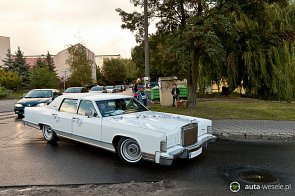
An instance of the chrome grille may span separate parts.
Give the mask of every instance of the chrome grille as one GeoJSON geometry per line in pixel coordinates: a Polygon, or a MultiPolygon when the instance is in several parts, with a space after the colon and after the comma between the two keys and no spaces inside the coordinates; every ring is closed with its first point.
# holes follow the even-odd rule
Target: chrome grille
{"type": "Polygon", "coordinates": [[[182,127],[182,143],[183,147],[186,147],[196,143],[198,138],[198,124],[196,123],[190,123],[192,124],[188,124],[182,127]]]}

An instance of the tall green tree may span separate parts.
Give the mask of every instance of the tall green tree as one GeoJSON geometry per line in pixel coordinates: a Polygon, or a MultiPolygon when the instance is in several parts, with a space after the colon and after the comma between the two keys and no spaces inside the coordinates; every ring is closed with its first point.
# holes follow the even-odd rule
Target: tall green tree
{"type": "Polygon", "coordinates": [[[11,53],[10,49],[7,50],[6,58],[2,60],[4,64],[3,66],[5,70],[12,70],[13,68],[13,59],[14,61],[13,56],[11,53]]]}
{"type": "Polygon", "coordinates": [[[80,43],[79,43],[75,45],[71,45],[68,49],[69,56],[66,62],[70,67],[71,74],[69,80],[70,85],[75,86],[86,86],[91,85],[93,84],[92,75],[92,64],[93,62],[89,59],[87,54],[86,47],[80,43]]]}
{"type": "Polygon", "coordinates": [[[126,73],[126,82],[128,83],[135,80],[139,77],[138,72],[138,70],[134,62],[130,59],[123,59],[124,63],[124,65],[126,73]]]}
{"type": "MultiPolygon", "coordinates": [[[[294,67],[294,4],[290,4],[288,0],[248,0],[244,1],[226,0],[221,0],[213,5],[204,0],[178,0],[158,1],[150,0],[149,5],[149,17],[156,20],[157,33],[150,36],[150,43],[153,39],[157,40],[154,45],[150,44],[151,68],[158,65],[153,65],[153,58],[157,61],[164,59],[163,66],[158,67],[162,75],[166,70],[173,70],[175,66],[184,68],[188,82],[188,105],[190,109],[194,109],[196,105],[196,92],[201,88],[211,84],[212,79],[218,81],[223,77],[229,82],[231,90],[243,83],[249,92],[257,95],[274,96],[282,100],[287,100],[294,97],[293,71],[294,67]],[[175,59],[174,66],[170,63],[175,59]],[[163,42],[160,37],[164,36],[163,42]]],[[[136,40],[141,43],[143,34],[142,13],[138,12],[128,13],[120,9],[117,9],[122,19],[122,27],[130,30],[136,34],[136,40]]],[[[134,49],[136,55],[133,61],[138,62],[143,58],[141,51],[142,45],[134,49]]],[[[142,8],[143,0],[132,0],[133,5],[142,8]]]]}
{"type": "Polygon", "coordinates": [[[263,98],[273,98],[281,100],[290,100],[295,98],[293,89],[295,85],[294,80],[294,47],[295,31],[294,4],[289,4],[288,1],[279,0],[275,1],[251,1],[229,2],[218,7],[218,11],[224,13],[229,18],[236,32],[235,36],[227,37],[218,36],[223,40],[223,45],[227,52],[227,70],[226,75],[232,89],[241,84],[243,80],[243,86],[246,88],[247,92],[263,98]]]}
{"type": "Polygon", "coordinates": [[[23,53],[20,49],[20,47],[18,47],[18,49],[15,53],[15,58],[13,62],[12,68],[11,70],[19,74],[22,78],[22,86],[24,87],[28,87],[29,83],[29,68],[24,58],[23,53]]]}
{"type": "Polygon", "coordinates": [[[47,53],[45,60],[46,64],[49,68],[49,70],[53,72],[54,70],[55,72],[55,67],[53,59],[50,53],[49,52],[48,50],[47,53]]]}
{"type": "Polygon", "coordinates": [[[41,67],[39,68],[43,67],[47,67],[46,63],[43,58],[39,57],[34,64],[34,67],[41,67]]]}
{"type": "MultiPolygon", "coordinates": [[[[211,53],[206,57],[213,58],[211,62],[217,62],[215,57],[224,54],[219,38],[215,35],[214,31],[203,27],[204,21],[208,16],[209,4],[202,0],[175,0],[163,1],[151,0],[148,5],[150,18],[157,18],[156,26],[159,33],[163,33],[170,39],[169,42],[175,46],[170,51],[174,53],[175,56],[180,55],[179,59],[185,59],[185,57],[190,57],[190,62],[186,61],[180,66],[186,68],[186,76],[188,83],[188,100],[187,104],[190,109],[196,109],[196,94],[198,89],[199,67],[202,62],[204,54],[209,51],[211,53]],[[184,48],[182,42],[184,42],[184,48]]],[[[137,41],[141,40],[143,32],[142,20],[143,14],[138,12],[128,13],[121,9],[117,9],[122,20],[122,28],[130,29],[132,32],[136,32],[137,41]]],[[[132,3],[137,7],[143,8],[143,0],[133,0],[132,3]]]]}
{"type": "Polygon", "coordinates": [[[114,85],[117,84],[121,84],[125,82],[127,74],[126,73],[126,65],[124,60],[122,59],[111,59],[107,61],[106,61],[103,66],[102,68],[102,72],[105,79],[106,83],[114,85]]]}

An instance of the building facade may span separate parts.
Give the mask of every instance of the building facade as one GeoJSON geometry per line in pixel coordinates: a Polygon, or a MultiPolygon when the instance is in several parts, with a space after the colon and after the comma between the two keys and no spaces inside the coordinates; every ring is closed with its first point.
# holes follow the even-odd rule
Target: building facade
{"type": "MultiPolygon", "coordinates": [[[[56,68],[56,71],[58,75],[61,79],[65,79],[67,80],[71,74],[70,67],[66,62],[69,57],[68,49],[66,49],[59,52],[59,53],[54,56],[53,57],[54,64],[56,68]]],[[[92,63],[92,77],[93,83],[96,83],[96,68],[97,66],[95,62],[95,55],[93,52],[86,48],[86,53],[88,58],[92,63]]]]}
{"type": "Polygon", "coordinates": [[[2,60],[4,60],[6,57],[6,53],[7,55],[8,50],[10,50],[10,39],[9,37],[1,36],[0,37],[0,66],[4,66],[2,65],[4,64],[2,60]]]}
{"type": "Polygon", "coordinates": [[[120,59],[121,57],[121,55],[119,54],[117,55],[95,55],[95,59],[96,65],[100,68],[102,68],[105,62],[112,59],[120,59]]]}

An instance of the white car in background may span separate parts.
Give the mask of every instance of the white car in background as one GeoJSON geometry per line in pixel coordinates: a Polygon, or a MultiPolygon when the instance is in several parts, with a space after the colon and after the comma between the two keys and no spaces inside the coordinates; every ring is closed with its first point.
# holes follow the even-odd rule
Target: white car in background
{"type": "Polygon", "coordinates": [[[114,86],[107,86],[105,87],[107,91],[107,93],[116,93],[116,90],[114,86]]]}
{"type": "Polygon", "coordinates": [[[212,128],[212,121],[205,119],[173,114],[150,111],[134,98],[129,96],[114,94],[68,94],[56,98],[50,105],[43,107],[35,107],[25,108],[25,119],[23,119],[25,124],[42,130],[44,138],[49,142],[56,142],[57,137],[63,137],[99,147],[117,153],[121,160],[130,164],[134,164],[138,163],[142,160],[147,160],[164,165],[171,165],[174,159],[179,158],[186,158],[191,159],[201,154],[203,145],[210,140],[214,140],[217,138],[209,133],[212,128]]]}
{"type": "Polygon", "coordinates": [[[89,91],[89,93],[106,93],[107,91],[104,86],[93,86],[89,91]]]}

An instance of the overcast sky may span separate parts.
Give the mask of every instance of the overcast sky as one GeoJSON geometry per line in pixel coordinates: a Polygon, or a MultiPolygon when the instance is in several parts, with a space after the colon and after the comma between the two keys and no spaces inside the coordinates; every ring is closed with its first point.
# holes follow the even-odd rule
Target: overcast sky
{"type": "Polygon", "coordinates": [[[5,36],[10,37],[11,49],[14,53],[19,45],[25,55],[35,55],[46,54],[48,50],[51,54],[55,54],[64,49],[70,44],[74,44],[80,41],[88,48],[97,55],[102,54],[121,54],[125,59],[131,56],[130,52],[132,47],[136,45],[134,37],[130,31],[121,29],[121,18],[115,10],[117,8],[121,8],[126,11],[132,11],[135,9],[129,0],[0,0],[0,36],[5,36]]]}

